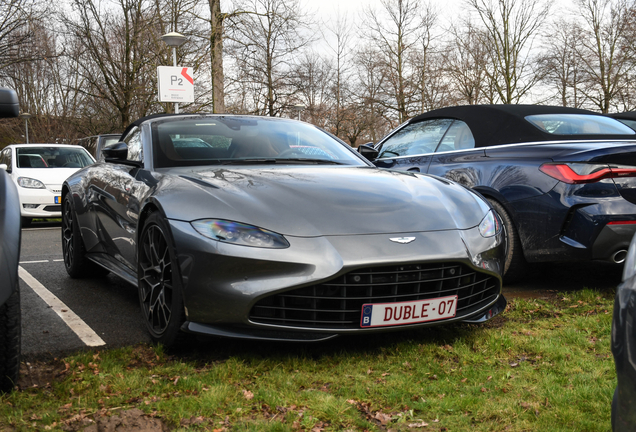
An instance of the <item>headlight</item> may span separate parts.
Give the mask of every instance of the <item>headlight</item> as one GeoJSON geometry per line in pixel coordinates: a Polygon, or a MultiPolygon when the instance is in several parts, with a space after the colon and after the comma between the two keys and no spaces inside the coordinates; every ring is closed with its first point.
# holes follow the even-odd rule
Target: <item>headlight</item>
{"type": "Polygon", "coordinates": [[[631,243],[630,247],[629,247],[627,256],[624,264],[623,275],[623,280],[628,280],[636,274],[636,235],[631,243]]]}
{"type": "Polygon", "coordinates": [[[25,188],[41,189],[45,189],[45,185],[41,182],[38,180],[30,178],[24,177],[19,177],[17,180],[18,185],[25,188]]]}
{"type": "Polygon", "coordinates": [[[493,210],[490,210],[484,218],[479,225],[479,230],[481,235],[486,238],[494,236],[499,233],[501,229],[501,225],[499,219],[495,214],[493,210]]]}
{"type": "Polygon", "coordinates": [[[212,219],[206,219],[204,220],[198,220],[191,223],[195,230],[205,237],[224,242],[240,245],[265,248],[285,248],[289,247],[289,243],[282,235],[257,227],[236,222],[212,219]]]}

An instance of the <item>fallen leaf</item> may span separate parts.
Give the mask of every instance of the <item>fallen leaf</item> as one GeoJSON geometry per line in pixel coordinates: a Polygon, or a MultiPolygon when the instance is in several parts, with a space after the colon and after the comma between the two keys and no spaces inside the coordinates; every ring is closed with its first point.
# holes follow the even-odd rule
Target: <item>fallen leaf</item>
{"type": "Polygon", "coordinates": [[[403,365],[410,369],[412,368],[411,364],[407,361],[403,363],[403,365]]]}
{"type": "Polygon", "coordinates": [[[252,400],[254,398],[254,394],[251,391],[247,390],[243,390],[243,394],[246,399],[248,400],[252,400]]]}
{"type": "Polygon", "coordinates": [[[464,378],[460,381],[463,383],[465,383],[467,380],[467,378],[464,378]]]}
{"type": "Polygon", "coordinates": [[[513,367],[513,368],[518,366],[518,363],[510,363],[510,366],[513,367]]]}
{"type": "Polygon", "coordinates": [[[418,428],[427,427],[428,425],[428,423],[426,423],[422,421],[423,422],[416,423],[412,423],[408,424],[408,427],[411,428],[418,428]]]}
{"type": "Polygon", "coordinates": [[[481,392],[485,392],[488,390],[486,388],[482,387],[481,390],[481,392]]]}
{"type": "Polygon", "coordinates": [[[381,376],[383,377],[390,376],[390,373],[383,373],[381,376]]]}
{"type": "Polygon", "coordinates": [[[437,374],[436,376],[435,374],[433,375],[428,377],[429,380],[438,380],[437,374]]]}
{"type": "Polygon", "coordinates": [[[486,379],[489,380],[493,379],[492,378],[492,376],[490,376],[486,379]]]}
{"type": "Polygon", "coordinates": [[[393,418],[389,415],[379,412],[377,412],[374,417],[376,420],[380,421],[381,424],[384,425],[388,424],[391,420],[393,418]]]}

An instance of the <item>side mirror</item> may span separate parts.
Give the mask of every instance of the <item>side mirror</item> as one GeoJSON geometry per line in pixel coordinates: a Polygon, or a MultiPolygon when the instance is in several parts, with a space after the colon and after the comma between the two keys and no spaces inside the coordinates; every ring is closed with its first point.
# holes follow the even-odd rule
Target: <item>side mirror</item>
{"type": "Polygon", "coordinates": [[[379,153],[378,150],[374,149],[373,147],[373,143],[367,143],[360,145],[358,148],[358,152],[368,160],[372,160],[376,159],[379,153]]]}
{"type": "Polygon", "coordinates": [[[118,143],[111,144],[103,148],[102,153],[108,163],[110,161],[117,162],[126,160],[128,151],[128,145],[124,142],[116,142],[118,143]]]}
{"type": "Polygon", "coordinates": [[[6,171],[8,167],[6,164],[0,164],[0,170],[2,170],[6,171]]]}
{"type": "Polygon", "coordinates": [[[15,91],[11,89],[0,87],[0,118],[18,117],[19,113],[19,104],[17,95],[15,91]]]}

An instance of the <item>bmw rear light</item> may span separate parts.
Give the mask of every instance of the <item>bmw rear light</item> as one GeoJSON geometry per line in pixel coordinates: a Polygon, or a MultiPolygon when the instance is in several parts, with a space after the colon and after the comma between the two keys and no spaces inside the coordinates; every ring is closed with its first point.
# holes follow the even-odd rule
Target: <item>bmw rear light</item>
{"type": "Polygon", "coordinates": [[[539,169],[544,173],[551,177],[568,184],[576,184],[593,183],[608,178],[636,177],[636,167],[620,166],[610,166],[606,164],[558,163],[544,163],[539,169]]]}

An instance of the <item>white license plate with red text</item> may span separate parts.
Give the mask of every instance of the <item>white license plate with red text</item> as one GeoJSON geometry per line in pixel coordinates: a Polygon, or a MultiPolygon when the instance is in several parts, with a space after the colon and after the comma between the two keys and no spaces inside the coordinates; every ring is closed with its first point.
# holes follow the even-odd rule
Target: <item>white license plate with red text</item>
{"type": "Polygon", "coordinates": [[[394,303],[370,304],[364,304],[362,308],[361,327],[365,328],[369,327],[390,326],[412,324],[451,318],[456,315],[457,301],[458,296],[454,296],[442,297],[438,298],[394,303]]]}

